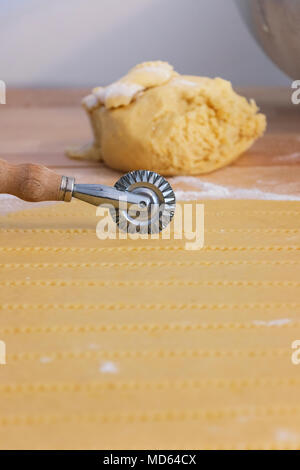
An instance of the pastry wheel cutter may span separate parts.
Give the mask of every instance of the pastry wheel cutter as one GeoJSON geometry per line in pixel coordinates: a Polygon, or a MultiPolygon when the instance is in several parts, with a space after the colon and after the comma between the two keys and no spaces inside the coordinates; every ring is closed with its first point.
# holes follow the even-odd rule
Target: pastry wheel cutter
{"type": "Polygon", "coordinates": [[[61,176],[43,166],[34,164],[25,164],[13,165],[0,159],[0,193],[10,194],[16,196],[25,201],[33,202],[50,201],[59,201],[70,202],[74,197],[90,204],[109,208],[112,218],[121,230],[131,233],[158,233],[166,227],[174,216],[176,203],[175,195],[169,183],[161,176],[154,172],[146,170],[138,170],[127,173],[118,180],[113,187],[97,184],[75,184],[74,177],[61,176]]]}

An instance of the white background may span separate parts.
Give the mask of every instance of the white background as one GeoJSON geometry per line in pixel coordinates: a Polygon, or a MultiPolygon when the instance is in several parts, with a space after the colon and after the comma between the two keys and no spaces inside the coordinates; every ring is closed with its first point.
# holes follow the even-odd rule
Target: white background
{"type": "Polygon", "coordinates": [[[231,80],[236,85],[290,85],[291,80],[278,70],[263,53],[248,32],[241,19],[233,0],[0,0],[0,79],[5,80],[8,86],[69,86],[106,84],[122,75],[132,66],[141,61],[157,59],[166,60],[173,64],[178,72],[211,76],[221,76],[231,80]]]}

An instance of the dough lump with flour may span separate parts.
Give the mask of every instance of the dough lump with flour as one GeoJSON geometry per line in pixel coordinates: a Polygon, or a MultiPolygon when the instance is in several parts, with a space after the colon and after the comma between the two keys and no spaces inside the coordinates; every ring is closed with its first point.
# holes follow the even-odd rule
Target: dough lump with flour
{"type": "Polygon", "coordinates": [[[230,82],[222,79],[180,75],[174,71],[172,66],[164,62],[146,62],[131,69],[127,75],[109,86],[95,88],[91,94],[84,98],[83,105],[90,117],[95,141],[77,150],[68,150],[67,154],[72,158],[84,158],[102,161],[109,167],[125,172],[138,169],[152,170],[165,175],[194,175],[211,172],[230,163],[251,146],[255,140],[263,134],[266,126],[266,117],[258,113],[258,109],[254,101],[250,101],[234,92],[230,82]]]}

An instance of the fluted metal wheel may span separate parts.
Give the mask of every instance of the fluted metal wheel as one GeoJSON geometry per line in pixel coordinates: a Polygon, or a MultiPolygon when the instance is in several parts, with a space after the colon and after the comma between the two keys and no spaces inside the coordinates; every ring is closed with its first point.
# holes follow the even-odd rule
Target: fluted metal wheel
{"type": "Polygon", "coordinates": [[[134,193],[145,196],[151,201],[148,207],[134,205],[129,208],[127,207],[122,208],[122,204],[117,209],[110,208],[111,215],[121,231],[131,233],[152,234],[157,233],[166,228],[172,219],[175,212],[176,200],[174,192],[170,184],[160,175],[154,172],[146,170],[136,170],[128,173],[121,177],[115,184],[115,188],[121,191],[134,193]]]}

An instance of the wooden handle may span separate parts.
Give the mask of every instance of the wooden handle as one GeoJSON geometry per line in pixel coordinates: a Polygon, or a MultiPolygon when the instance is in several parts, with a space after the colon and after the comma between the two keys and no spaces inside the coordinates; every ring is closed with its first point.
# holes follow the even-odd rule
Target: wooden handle
{"type": "Polygon", "coordinates": [[[25,201],[35,202],[44,201],[54,201],[59,200],[59,191],[62,177],[45,167],[40,165],[32,164],[27,164],[13,165],[3,160],[0,160],[0,193],[10,194],[16,196],[25,201]]]}

